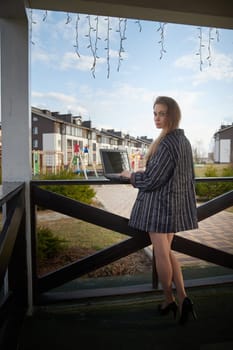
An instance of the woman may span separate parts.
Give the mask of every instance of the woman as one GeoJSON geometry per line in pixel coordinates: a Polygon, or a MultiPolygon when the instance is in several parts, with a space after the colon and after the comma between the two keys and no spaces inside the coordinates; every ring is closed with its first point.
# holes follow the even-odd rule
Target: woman
{"type": "Polygon", "coordinates": [[[176,101],[170,97],[160,96],[155,101],[153,108],[155,125],[157,129],[162,129],[160,135],[152,144],[147,154],[145,171],[131,173],[127,171],[123,171],[122,176],[130,178],[132,185],[139,190],[137,197],[130,216],[129,225],[134,228],[148,232],[153,246],[158,276],[164,292],[165,300],[163,304],[159,306],[159,314],[165,315],[171,312],[176,316],[178,307],[172,289],[172,282],[174,282],[176,288],[180,314],[180,324],[186,323],[190,314],[196,319],[192,301],[187,296],[184,286],[183,278],[180,266],[171,249],[172,241],[175,233],[181,231],[198,228],[194,184],[194,176],[192,152],[191,146],[182,129],[178,129],[181,116],[180,109],[176,101]]]}

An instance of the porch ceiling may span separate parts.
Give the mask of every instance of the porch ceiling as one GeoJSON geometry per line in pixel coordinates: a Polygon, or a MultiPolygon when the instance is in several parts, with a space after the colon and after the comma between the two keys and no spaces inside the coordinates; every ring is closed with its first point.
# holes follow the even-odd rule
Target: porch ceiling
{"type": "Polygon", "coordinates": [[[24,18],[25,16],[25,11],[24,0],[10,0],[4,1],[2,0],[0,4],[0,18],[12,18],[10,19],[24,18]]]}
{"type": "Polygon", "coordinates": [[[31,8],[40,9],[79,13],[83,13],[121,17],[135,18],[149,20],[186,24],[224,28],[233,28],[233,5],[232,1],[226,0],[197,0],[193,1],[181,0],[113,0],[56,0],[28,0],[28,3],[31,8]]]}

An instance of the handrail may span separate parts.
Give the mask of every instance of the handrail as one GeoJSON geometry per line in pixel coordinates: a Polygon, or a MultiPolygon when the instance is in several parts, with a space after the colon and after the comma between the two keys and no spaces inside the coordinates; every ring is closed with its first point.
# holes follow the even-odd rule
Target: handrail
{"type": "Polygon", "coordinates": [[[228,176],[230,177],[196,177],[195,180],[196,183],[201,182],[233,182],[233,176],[228,176]]]}
{"type": "Polygon", "coordinates": [[[8,214],[5,221],[0,237],[0,262],[1,260],[0,269],[0,285],[2,284],[8,266],[11,259],[14,246],[24,211],[24,194],[21,190],[21,192],[16,192],[17,196],[14,203],[9,210],[8,214]]]}
{"type": "MultiPolygon", "coordinates": [[[[43,185],[73,185],[84,184],[95,185],[102,184],[106,185],[117,184],[129,184],[130,182],[129,180],[125,179],[119,179],[109,180],[103,176],[103,177],[96,178],[82,179],[74,179],[68,180],[64,179],[50,180],[32,180],[30,184],[39,186],[43,185]]],[[[233,182],[233,176],[228,176],[230,177],[196,177],[195,180],[196,183],[203,182],[233,182]]]]}
{"type": "Polygon", "coordinates": [[[0,190],[0,205],[5,207],[5,218],[2,230],[0,236],[0,291],[2,291],[0,301],[0,348],[8,349],[17,347],[18,333],[27,310],[28,286],[27,280],[26,255],[26,246],[25,213],[25,200],[24,183],[4,183],[0,190]],[[7,281],[5,278],[7,272],[7,281]]]}
{"type": "Polygon", "coordinates": [[[2,206],[19,193],[24,187],[24,183],[22,182],[7,182],[3,183],[4,184],[0,186],[0,206],[2,206]]]}

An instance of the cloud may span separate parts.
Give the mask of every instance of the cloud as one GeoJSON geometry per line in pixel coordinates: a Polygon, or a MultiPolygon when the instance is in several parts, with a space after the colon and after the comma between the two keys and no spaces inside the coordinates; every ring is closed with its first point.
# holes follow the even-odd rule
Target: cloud
{"type": "MultiPolygon", "coordinates": [[[[53,54],[54,53],[49,53],[42,49],[37,47],[35,47],[33,51],[32,58],[33,63],[38,62],[44,64],[53,69],[65,71],[68,70],[89,71],[92,67],[95,59],[91,56],[83,55],[79,57],[75,52],[66,52],[60,56],[59,53],[53,54]]],[[[96,70],[98,70],[100,65],[102,65],[106,62],[106,58],[97,58],[96,63],[96,70]]]]}
{"type": "MultiPolygon", "coordinates": [[[[190,77],[193,82],[194,87],[195,86],[211,81],[233,81],[233,59],[232,55],[228,55],[221,53],[213,52],[211,55],[211,60],[203,59],[202,71],[195,73],[190,77]]],[[[200,56],[196,55],[184,55],[176,60],[174,64],[176,68],[186,69],[187,71],[191,71],[196,72],[196,67],[200,65],[200,56]]]]}
{"type": "Polygon", "coordinates": [[[35,62],[39,62],[50,65],[49,64],[54,62],[54,55],[51,54],[41,49],[36,46],[34,46],[32,52],[32,59],[33,63],[35,62]]]}
{"type": "Polygon", "coordinates": [[[88,112],[87,108],[82,105],[79,101],[77,97],[58,92],[54,92],[52,91],[47,93],[43,92],[33,91],[32,94],[32,106],[53,111],[55,110],[61,113],[65,113],[70,112],[74,115],[82,115],[87,116],[88,112]]]}
{"type": "Polygon", "coordinates": [[[73,96],[72,96],[57,92],[50,92],[46,93],[38,92],[33,91],[32,93],[32,97],[40,98],[42,99],[47,98],[60,101],[64,103],[74,103],[76,100],[77,99],[73,96]]]}
{"type": "Polygon", "coordinates": [[[207,82],[207,81],[211,80],[222,81],[222,80],[227,81],[232,81],[233,79],[233,61],[232,57],[226,55],[221,53],[222,54],[218,53],[217,55],[213,54],[212,63],[211,61],[211,66],[210,66],[202,72],[199,72],[196,76],[195,83],[196,85],[207,82]]]}
{"type": "MultiPolygon", "coordinates": [[[[83,56],[77,57],[79,56],[75,53],[71,52],[66,52],[59,62],[59,66],[57,67],[63,70],[74,69],[83,71],[87,71],[91,69],[93,65],[94,61],[94,58],[90,56],[83,56]]],[[[97,65],[105,63],[105,59],[101,58],[97,59],[96,64],[97,65]]]]}

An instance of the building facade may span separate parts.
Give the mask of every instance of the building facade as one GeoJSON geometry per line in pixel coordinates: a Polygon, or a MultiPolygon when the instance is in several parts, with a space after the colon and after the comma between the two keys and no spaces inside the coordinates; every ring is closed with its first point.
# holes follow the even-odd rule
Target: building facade
{"type": "MultiPolygon", "coordinates": [[[[152,141],[145,136],[135,138],[129,135],[113,129],[103,129],[99,130],[91,126],[91,121],[82,121],[82,116],[72,116],[72,114],[61,114],[58,112],[53,112],[32,107],[32,162],[34,174],[50,170],[54,172],[58,171],[63,168],[74,168],[79,166],[78,162],[84,162],[86,166],[100,166],[101,162],[99,150],[102,148],[117,149],[126,149],[133,165],[136,159],[138,163],[143,157],[152,141]]],[[[139,167],[139,162],[136,166],[139,167]]]]}
{"type": "Polygon", "coordinates": [[[219,131],[214,134],[214,162],[217,163],[233,163],[233,122],[232,125],[221,125],[219,131]]]}

